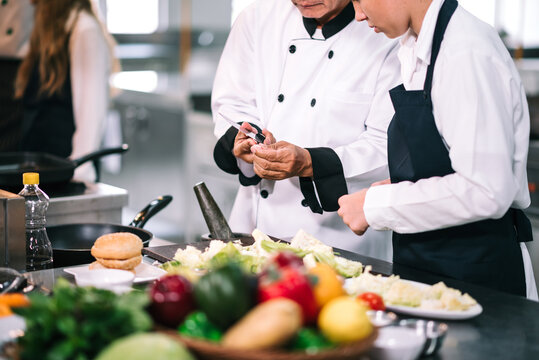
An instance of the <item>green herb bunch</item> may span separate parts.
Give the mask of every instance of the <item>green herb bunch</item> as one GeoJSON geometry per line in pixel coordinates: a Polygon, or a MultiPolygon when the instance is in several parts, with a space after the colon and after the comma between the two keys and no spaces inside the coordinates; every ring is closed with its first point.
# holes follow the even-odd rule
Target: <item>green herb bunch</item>
{"type": "Polygon", "coordinates": [[[104,348],[114,340],[133,333],[148,331],[152,326],[151,319],[144,309],[149,301],[147,294],[141,291],[133,291],[120,295],[114,293],[110,291],[88,287],[75,287],[71,285],[64,279],[59,279],[51,297],[40,294],[30,294],[31,306],[26,308],[18,308],[13,310],[25,318],[26,328],[24,336],[19,339],[22,359],[34,359],[57,360],[71,359],[78,360],[92,359],[104,348]]]}

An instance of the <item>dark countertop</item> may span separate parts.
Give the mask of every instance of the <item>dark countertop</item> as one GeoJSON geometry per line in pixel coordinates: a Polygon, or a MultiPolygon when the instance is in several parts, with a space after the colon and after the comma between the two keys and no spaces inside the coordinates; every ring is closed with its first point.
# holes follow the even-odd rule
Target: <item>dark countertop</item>
{"type": "MultiPolygon", "coordinates": [[[[380,260],[344,251],[339,250],[340,255],[350,259],[360,261],[366,265],[372,265],[373,272],[389,275],[393,273],[401,276],[401,278],[430,284],[443,281],[449,286],[467,292],[477,300],[483,308],[483,313],[473,319],[454,321],[444,321],[450,326],[444,343],[437,356],[429,358],[439,359],[539,359],[539,303],[520,297],[508,294],[463,282],[438,276],[406,267],[399,266],[380,260]]],[[[55,280],[59,277],[64,277],[73,282],[73,277],[60,269],[53,269],[26,273],[27,278],[34,284],[39,284],[49,289],[53,287],[55,280]]],[[[179,247],[183,245],[160,247],[170,253],[171,249],[179,247]]],[[[410,316],[402,315],[398,318],[406,318],[410,316]]],[[[159,248],[154,248],[159,252],[159,248]]]]}

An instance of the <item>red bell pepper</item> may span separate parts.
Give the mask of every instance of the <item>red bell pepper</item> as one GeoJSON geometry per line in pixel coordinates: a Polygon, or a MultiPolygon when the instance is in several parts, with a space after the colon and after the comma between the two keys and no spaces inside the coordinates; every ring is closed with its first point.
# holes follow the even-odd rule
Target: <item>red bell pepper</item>
{"type": "Polygon", "coordinates": [[[304,266],[303,263],[303,259],[291,252],[287,251],[282,251],[278,253],[272,258],[272,262],[276,264],[279,268],[291,266],[292,267],[296,267],[300,268],[304,266]]]}
{"type": "Polygon", "coordinates": [[[303,315],[304,324],[315,324],[318,312],[316,300],[307,275],[303,273],[302,269],[297,267],[291,266],[280,267],[275,264],[271,264],[259,278],[258,301],[263,302],[272,299],[282,297],[290,299],[298,303],[302,309],[303,315]]]}

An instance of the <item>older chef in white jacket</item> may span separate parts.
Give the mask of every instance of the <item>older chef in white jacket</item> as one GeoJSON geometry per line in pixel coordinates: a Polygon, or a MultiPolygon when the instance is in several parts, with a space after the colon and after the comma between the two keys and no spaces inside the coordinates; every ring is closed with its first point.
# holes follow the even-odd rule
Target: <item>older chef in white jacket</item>
{"type": "Polygon", "coordinates": [[[279,238],[290,238],[301,228],[332,246],[383,259],[391,259],[390,233],[382,231],[369,231],[359,239],[342,223],[337,214],[339,196],[356,190],[388,176],[386,152],[386,131],[393,112],[387,91],[398,82],[399,71],[394,42],[372,33],[366,24],[355,22],[353,7],[349,0],[260,0],[247,7],[235,21],[220,61],[212,94],[212,108],[215,124],[215,134],[220,138],[214,150],[215,162],[226,172],[239,175],[240,187],[230,218],[231,228],[236,232],[249,232],[256,228],[279,238]],[[250,156],[249,149],[253,142],[239,152],[243,138],[223,117],[238,123],[246,122],[266,131],[269,139],[278,142],[250,156]],[[281,154],[290,159],[291,170],[275,174],[281,154]]]}

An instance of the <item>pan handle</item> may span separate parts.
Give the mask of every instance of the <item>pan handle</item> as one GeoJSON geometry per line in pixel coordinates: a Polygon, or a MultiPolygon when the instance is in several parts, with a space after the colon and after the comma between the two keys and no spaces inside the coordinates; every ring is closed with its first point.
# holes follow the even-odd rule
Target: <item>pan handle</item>
{"type": "Polygon", "coordinates": [[[74,164],[76,168],[86,162],[103,157],[104,156],[112,154],[118,154],[123,153],[129,150],[129,146],[126,144],[124,144],[119,147],[109,148],[102,149],[91,153],[81,157],[77,159],[71,160],[74,164]]]}
{"type": "Polygon", "coordinates": [[[150,202],[150,203],[135,216],[133,220],[129,225],[134,227],[141,228],[145,225],[148,220],[168,205],[172,201],[173,197],[169,195],[163,195],[150,202]]]}

